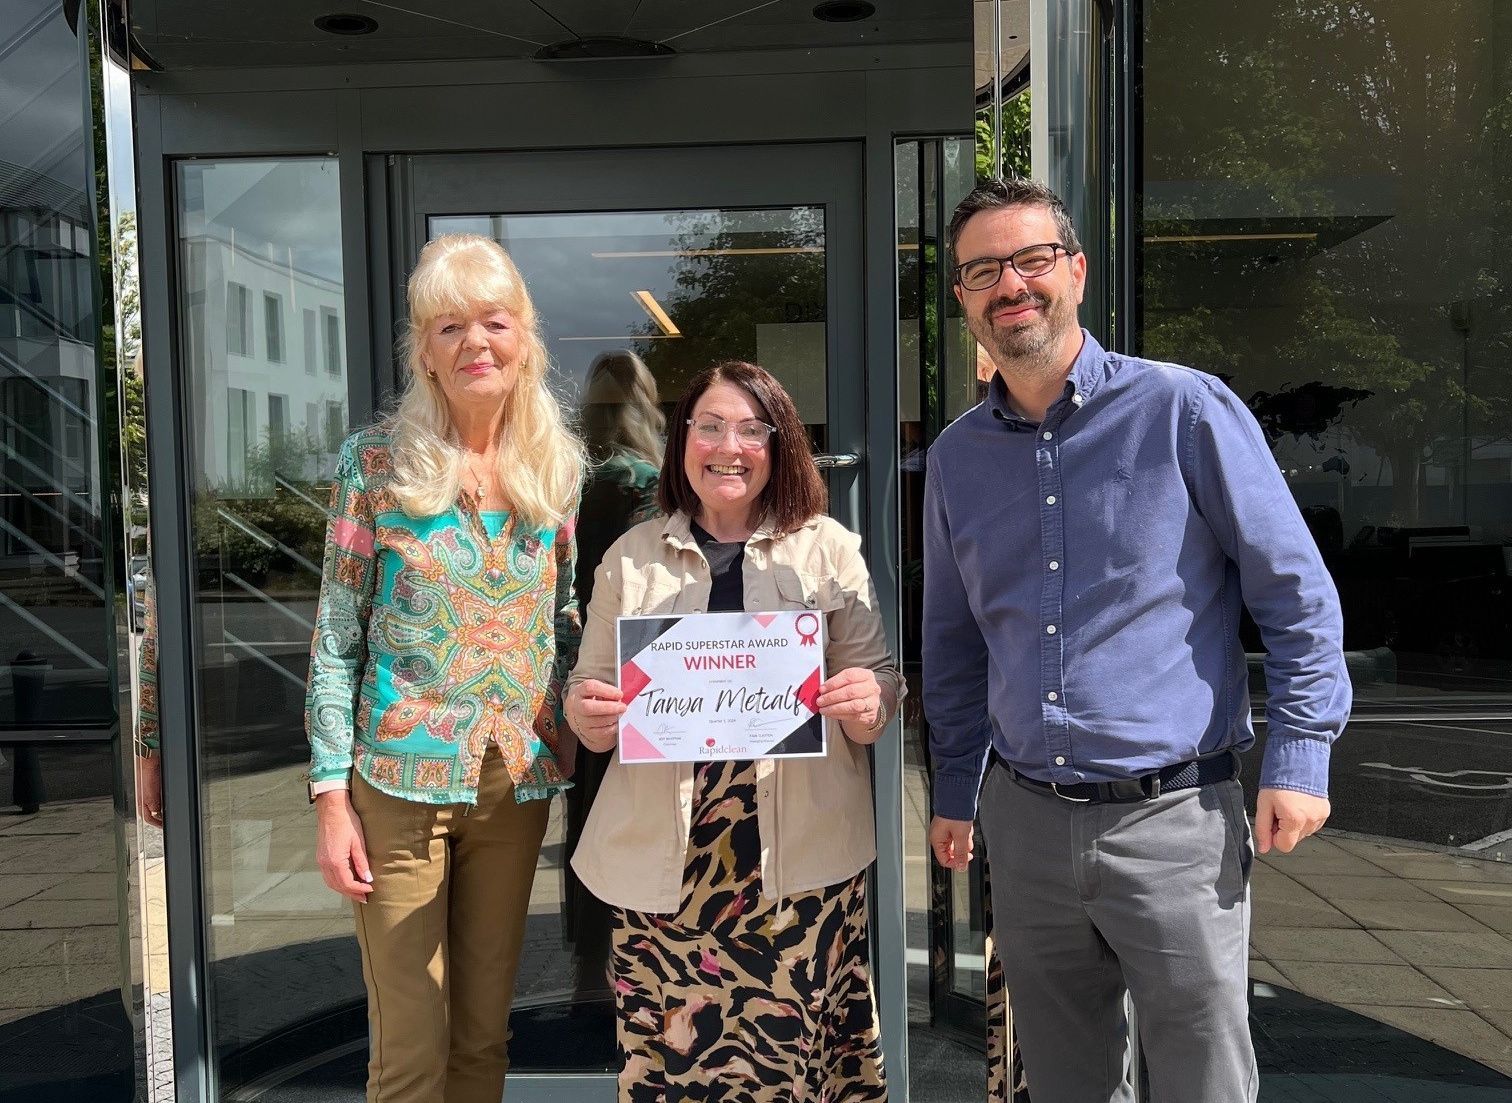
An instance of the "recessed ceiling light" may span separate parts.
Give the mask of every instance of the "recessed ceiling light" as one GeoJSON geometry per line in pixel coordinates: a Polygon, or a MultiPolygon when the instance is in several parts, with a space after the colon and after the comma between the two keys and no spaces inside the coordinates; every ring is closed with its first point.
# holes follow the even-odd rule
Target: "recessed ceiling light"
{"type": "Polygon", "coordinates": [[[824,0],[814,7],[812,14],[818,20],[833,22],[852,22],[867,19],[876,13],[876,6],[866,0],[824,0]]]}
{"type": "Polygon", "coordinates": [[[319,29],[330,34],[346,36],[355,36],[373,33],[378,27],[377,21],[365,15],[346,13],[332,13],[317,17],[313,24],[319,29]]]}
{"type": "Polygon", "coordinates": [[[574,38],[544,46],[534,55],[537,60],[592,59],[667,56],[676,52],[673,48],[662,43],[612,35],[574,38]]]}

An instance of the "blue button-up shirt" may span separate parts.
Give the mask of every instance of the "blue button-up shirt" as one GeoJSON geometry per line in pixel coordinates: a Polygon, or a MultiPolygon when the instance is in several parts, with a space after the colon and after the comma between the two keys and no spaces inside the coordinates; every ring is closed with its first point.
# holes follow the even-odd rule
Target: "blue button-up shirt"
{"type": "Polygon", "coordinates": [[[1242,600],[1258,625],[1266,648],[1268,733],[1260,785],[1326,795],[1330,745],[1345,725],[1351,702],[1337,592],[1253,415],[1220,380],[1192,369],[1108,353],[1086,333],[1063,393],[1037,425],[1014,413],[1001,378],[993,377],[987,400],[946,428],[929,452],[925,509],[924,699],[935,771],[935,813],[953,819],[972,819],[990,743],[1012,767],[1033,778],[1062,783],[1123,779],[1253,741],[1244,653],[1238,635],[1242,600]]]}

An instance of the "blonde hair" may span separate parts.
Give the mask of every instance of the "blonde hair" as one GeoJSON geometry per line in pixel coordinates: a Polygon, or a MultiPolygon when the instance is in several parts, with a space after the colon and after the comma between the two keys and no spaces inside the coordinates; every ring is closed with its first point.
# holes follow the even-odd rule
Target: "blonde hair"
{"type": "Polygon", "coordinates": [[[616,451],[627,452],[653,465],[660,466],[664,448],[665,418],[658,406],[658,388],[654,377],[639,356],[626,349],[600,353],[591,363],[584,392],[583,408],[605,407],[609,415],[600,421],[584,417],[581,427],[592,459],[600,463],[616,451]]]}
{"type": "Polygon", "coordinates": [[[516,382],[506,401],[497,450],[496,480],[516,514],[538,529],[561,524],[576,502],[586,462],[582,444],[568,428],[559,405],[546,384],[548,360],[532,301],[517,269],[499,243],[477,234],[444,234],[425,245],[407,284],[408,327],[399,347],[408,375],[395,410],[387,418],[395,477],[390,489],[399,504],[411,517],[430,517],[446,511],[458,498],[465,458],[440,384],[428,375],[421,358],[429,325],[442,314],[466,314],[479,307],[508,310],[520,329],[521,356],[516,382]]]}

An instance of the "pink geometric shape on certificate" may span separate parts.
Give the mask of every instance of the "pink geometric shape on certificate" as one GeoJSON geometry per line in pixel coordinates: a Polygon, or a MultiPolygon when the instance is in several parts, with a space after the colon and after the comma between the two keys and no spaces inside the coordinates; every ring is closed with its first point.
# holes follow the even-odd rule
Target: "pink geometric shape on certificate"
{"type": "Polygon", "coordinates": [[[769,627],[777,618],[777,614],[773,613],[758,613],[752,615],[754,620],[763,628],[769,627]]]}
{"type": "Polygon", "coordinates": [[[661,760],[665,758],[633,725],[624,725],[620,738],[620,752],[622,761],[628,760],[633,762],[644,761],[661,760]]]}
{"type": "Polygon", "coordinates": [[[806,679],[799,689],[798,698],[811,712],[818,713],[817,699],[821,682],[818,668],[806,679]]]}
{"type": "Polygon", "coordinates": [[[620,673],[620,687],[622,694],[622,701],[627,705],[651,682],[651,678],[632,660],[622,665],[620,673]]]}

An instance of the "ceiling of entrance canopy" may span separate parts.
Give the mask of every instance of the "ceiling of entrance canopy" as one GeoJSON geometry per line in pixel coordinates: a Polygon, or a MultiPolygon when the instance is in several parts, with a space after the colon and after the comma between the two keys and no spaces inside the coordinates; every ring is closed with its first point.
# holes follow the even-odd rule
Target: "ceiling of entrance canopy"
{"type": "Polygon", "coordinates": [[[815,17],[821,0],[388,0],[265,0],[255,3],[203,0],[131,0],[127,8],[136,44],[153,65],[165,69],[380,63],[403,61],[534,57],[545,48],[586,40],[615,39],[664,44],[680,55],[749,50],[972,41],[974,0],[873,0],[874,14],[858,20],[834,22],[815,17]],[[316,19],[333,14],[365,17],[378,24],[370,33],[341,35],[316,28],[316,19]]]}

